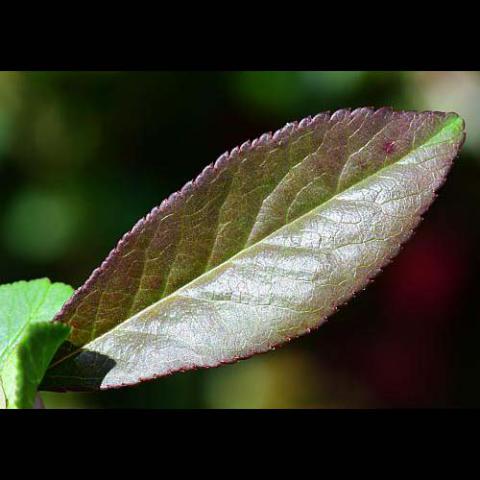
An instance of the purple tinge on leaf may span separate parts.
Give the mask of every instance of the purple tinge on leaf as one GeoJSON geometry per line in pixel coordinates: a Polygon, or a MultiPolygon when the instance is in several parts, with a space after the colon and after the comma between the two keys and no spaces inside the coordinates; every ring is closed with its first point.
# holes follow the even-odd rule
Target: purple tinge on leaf
{"type": "Polygon", "coordinates": [[[44,383],[44,389],[85,389],[118,387],[192,368],[216,366],[268,350],[320,325],[331,313],[365,285],[394,256],[403,242],[408,238],[435,196],[464,140],[464,121],[454,113],[426,112],[397,112],[387,108],[363,108],[318,114],[247,142],[221,157],[136,224],[59,313],[57,320],[71,325],[72,335],[54,360],[44,383]]]}

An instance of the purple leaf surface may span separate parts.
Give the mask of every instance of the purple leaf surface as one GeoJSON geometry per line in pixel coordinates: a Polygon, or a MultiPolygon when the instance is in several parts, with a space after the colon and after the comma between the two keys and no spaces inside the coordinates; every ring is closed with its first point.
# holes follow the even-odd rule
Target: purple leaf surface
{"type": "Polygon", "coordinates": [[[410,235],[434,198],[464,140],[464,121],[454,113],[426,112],[399,112],[388,109],[361,108],[320,114],[285,126],[274,134],[266,134],[227,153],[138,222],[58,314],[57,320],[72,326],[72,333],[53,361],[43,385],[46,389],[104,389],[122,386],[184,370],[215,366],[269,350],[318,326],[386,265],[410,235]]]}

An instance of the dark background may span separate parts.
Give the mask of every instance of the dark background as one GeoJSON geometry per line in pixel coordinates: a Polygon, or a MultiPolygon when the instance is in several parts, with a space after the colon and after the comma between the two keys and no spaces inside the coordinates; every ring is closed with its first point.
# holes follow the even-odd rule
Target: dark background
{"type": "Polygon", "coordinates": [[[477,295],[480,266],[476,248],[480,234],[478,211],[480,191],[480,74],[476,72],[350,72],[0,72],[0,283],[46,276],[78,287],[138,219],[193,177],[226,150],[285,124],[319,112],[346,107],[389,105],[398,109],[428,109],[458,112],[467,120],[467,142],[439,196],[411,241],[368,289],[349,302],[320,329],[276,351],[221,368],[179,374],[132,388],[95,394],[42,393],[47,407],[222,407],[379,407],[480,406],[480,328],[477,295]]]}

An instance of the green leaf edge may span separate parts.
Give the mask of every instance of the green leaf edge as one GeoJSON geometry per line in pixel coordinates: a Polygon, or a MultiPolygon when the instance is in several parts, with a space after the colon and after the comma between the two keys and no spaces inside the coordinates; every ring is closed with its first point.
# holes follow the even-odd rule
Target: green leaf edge
{"type": "Polygon", "coordinates": [[[51,282],[47,277],[28,281],[24,280],[1,285],[0,290],[5,290],[44,284],[46,288],[44,294],[27,320],[15,335],[15,339],[6,345],[2,353],[2,363],[0,367],[0,409],[33,408],[38,387],[55,353],[71,332],[71,327],[52,321],[55,315],[73,293],[73,287],[61,282],[51,282]],[[56,296],[53,300],[54,304],[49,312],[50,321],[36,321],[35,316],[45,304],[53,288],[56,296]],[[46,334],[47,338],[39,345],[38,340],[46,334]],[[32,363],[39,359],[41,361],[40,365],[32,363]],[[33,355],[32,350],[37,350],[33,355]]]}

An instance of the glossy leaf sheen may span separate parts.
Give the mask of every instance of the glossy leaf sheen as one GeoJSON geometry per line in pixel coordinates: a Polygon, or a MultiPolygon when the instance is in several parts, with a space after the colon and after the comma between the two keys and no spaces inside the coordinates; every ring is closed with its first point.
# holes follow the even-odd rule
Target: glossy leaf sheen
{"type": "Polygon", "coordinates": [[[433,112],[395,112],[390,109],[361,109],[321,114],[287,126],[273,135],[267,134],[224,155],[176,194],[172,195],[131,230],[60,312],[58,319],[74,328],[48,373],[44,388],[88,389],[117,387],[182,370],[215,366],[270,349],[321,324],[332,312],[366,284],[395,254],[414,229],[446,175],[464,139],[464,123],[456,114],[433,112]]]}
{"type": "Polygon", "coordinates": [[[48,279],[41,279],[28,282],[24,281],[0,286],[0,408],[33,408],[37,389],[53,356],[58,348],[65,340],[70,332],[70,328],[64,324],[50,322],[73,292],[71,287],[59,283],[51,284],[48,279]]]}

